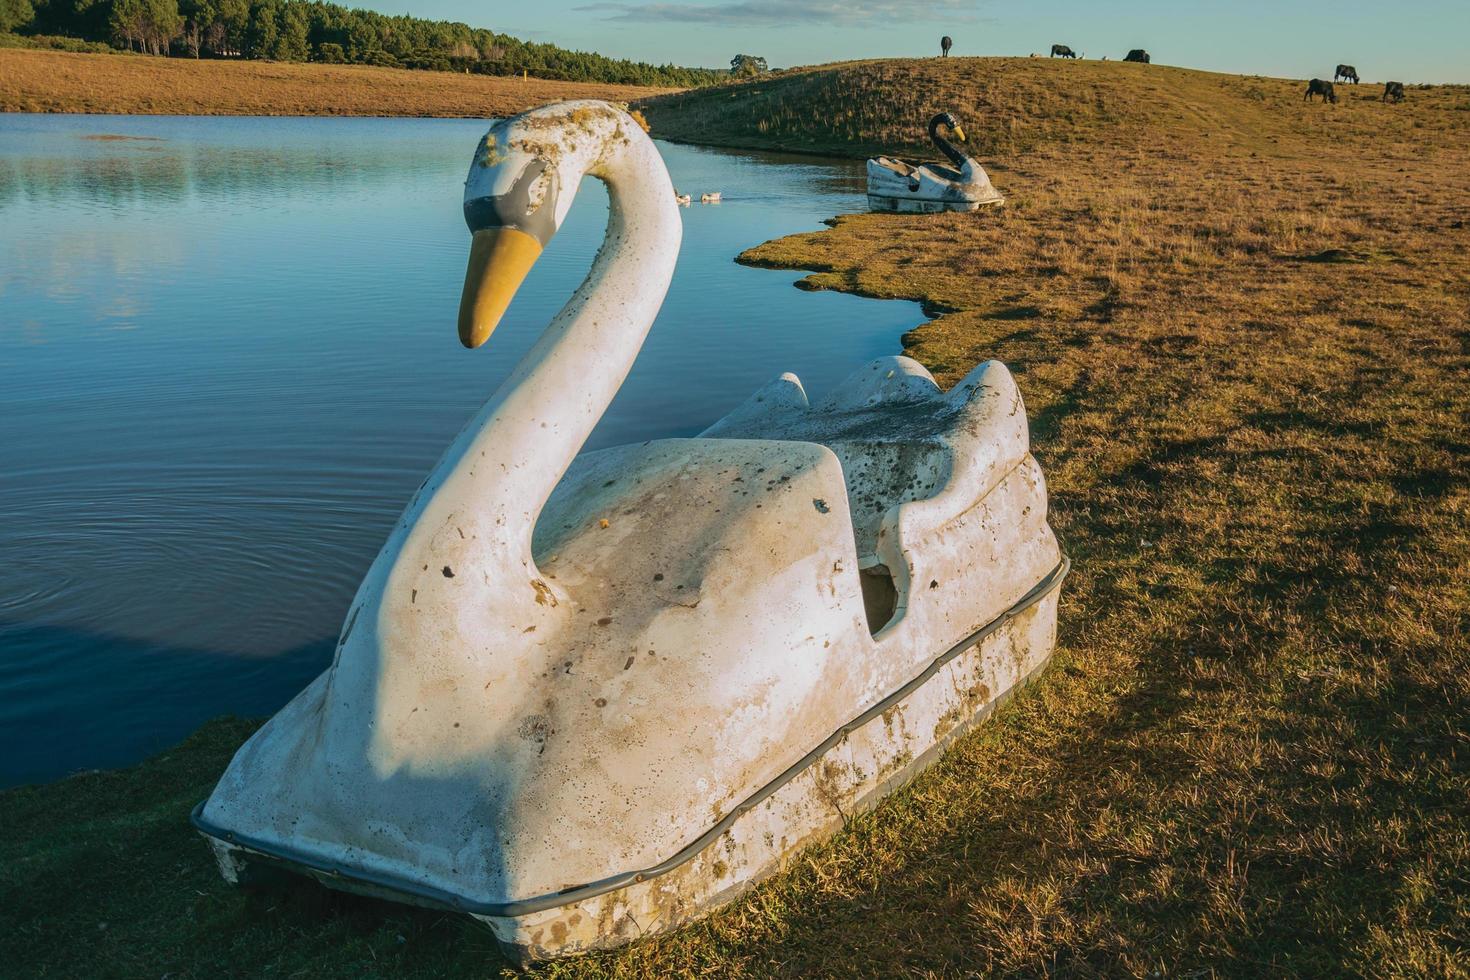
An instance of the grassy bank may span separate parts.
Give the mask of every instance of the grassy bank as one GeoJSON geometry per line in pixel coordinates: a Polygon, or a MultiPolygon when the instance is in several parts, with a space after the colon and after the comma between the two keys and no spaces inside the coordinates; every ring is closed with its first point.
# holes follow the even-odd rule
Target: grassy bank
{"type": "MultiPolygon", "coordinates": [[[[975,973],[1202,976],[1449,976],[1470,974],[1470,230],[1470,96],[1462,89],[1412,90],[1403,107],[1378,105],[1365,85],[1336,107],[1304,106],[1293,83],[1096,64],[1014,62],[1014,89],[973,79],[974,61],[921,67],[960,97],[1015,108],[1014,139],[969,126],[999,149],[993,176],[1010,201],[1003,210],[974,215],[840,217],[830,229],[758,246],[746,261],[814,270],[808,285],[926,301],[940,316],[905,337],[907,349],[947,382],[989,356],[1017,372],[1052,495],[1052,521],[1076,565],[1063,593],[1058,657],[1046,677],[902,793],[712,920],[665,939],[547,969],[548,976],[965,975],[975,973]]],[[[0,961],[46,975],[489,976],[502,969],[486,936],[457,919],[302,889],[279,899],[250,898],[223,887],[185,819],[251,726],[220,721],[166,756],[135,768],[0,794],[0,961]]],[[[709,92],[651,108],[655,134],[754,141],[751,130],[693,115],[709,92]]],[[[891,119],[876,113],[844,143],[808,111],[811,146],[862,154],[881,131],[913,136],[913,107],[893,96],[891,119]]],[[[876,74],[921,70],[901,63],[873,67],[876,74]]],[[[962,117],[988,115],[956,100],[962,117]]]]}
{"type": "Polygon", "coordinates": [[[629,101],[659,91],[633,86],[548,81],[362,66],[199,60],[0,48],[0,111],[141,114],[420,116],[491,117],[509,115],[546,102],[578,98],[629,101]]]}
{"type": "Polygon", "coordinates": [[[925,124],[936,111],[956,110],[978,153],[1021,154],[1043,146],[1124,147],[1170,153],[1177,140],[1273,155],[1286,149],[1330,153],[1339,135],[1419,140],[1423,126],[1463,133],[1470,124],[1470,85],[1412,89],[1407,112],[1366,112],[1382,91],[1382,84],[1337,87],[1342,101],[1337,112],[1308,115],[1298,110],[1306,83],[1294,80],[1220,74],[1164,66],[1022,58],[932,58],[848,63],[796,69],[751,80],[656,97],[640,104],[659,136],[678,141],[747,148],[799,151],[860,158],[897,152],[931,154],[925,124]]]}

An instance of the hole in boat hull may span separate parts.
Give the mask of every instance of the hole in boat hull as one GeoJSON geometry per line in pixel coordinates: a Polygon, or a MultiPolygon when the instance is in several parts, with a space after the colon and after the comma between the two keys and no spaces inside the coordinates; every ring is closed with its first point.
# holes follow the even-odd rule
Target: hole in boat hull
{"type": "Polygon", "coordinates": [[[861,569],[860,579],[866,617],[870,633],[875,635],[891,621],[896,611],[898,595],[892,574],[887,566],[879,564],[861,569]]]}

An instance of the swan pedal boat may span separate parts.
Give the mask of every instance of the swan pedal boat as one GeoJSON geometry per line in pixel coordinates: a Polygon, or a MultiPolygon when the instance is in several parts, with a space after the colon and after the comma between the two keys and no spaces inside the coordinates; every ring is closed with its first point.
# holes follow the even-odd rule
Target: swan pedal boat
{"type": "Polygon", "coordinates": [[[471,242],[459,336],[471,348],[485,342],[588,173],[609,185],[607,238],[583,283],[514,371],[451,445],[404,511],[350,605],[331,666],[244,744],[194,818],[229,882],[251,885],[303,874],[332,888],[466,913],[488,924],[509,957],[521,963],[611,946],[667,930],[723,904],[897,789],[1043,668],[1053,650],[1059,586],[1068,566],[1047,523],[1044,477],[1029,451],[1026,412],[1013,378],[999,362],[983,363],[947,394],[910,358],[881,357],[824,398],[811,403],[794,375],[779,376],[701,434],[577,454],[634,363],[673,274],[683,229],[668,174],[652,141],[626,112],[600,101],[552,104],[494,125],[476,151],[464,192],[471,242]]]}
{"type": "Polygon", "coordinates": [[[937,164],[911,164],[899,159],[882,156],[867,161],[867,192],[870,209],[877,211],[913,213],[931,213],[943,211],[975,211],[982,207],[1003,203],[1004,199],[991,182],[984,168],[972,157],[963,153],[939,132],[941,126],[949,128],[957,140],[965,142],[964,130],[952,114],[947,112],[935,115],[930,121],[928,131],[931,141],[954,164],[953,169],[937,164]]]}

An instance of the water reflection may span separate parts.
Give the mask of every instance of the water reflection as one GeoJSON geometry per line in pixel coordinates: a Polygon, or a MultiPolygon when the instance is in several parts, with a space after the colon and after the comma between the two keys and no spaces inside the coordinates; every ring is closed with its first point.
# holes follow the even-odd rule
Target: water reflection
{"type": "MultiPolygon", "coordinates": [[[[49,778],[80,767],[124,764],[171,743],[211,715],[272,711],[324,665],[351,594],[398,512],[428,467],[569,295],[591,261],[605,223],[606,193],[591,180],[489,345],[473,354],[459,348],[454,325],[468,239],[458,207],[465,166],[485,123],[471,120],[253,119],[10,116],[0,117],[0,653],[0,783],[49,778]],[[154,137],[149,140],[91,140],[101,134],[154,137]]],[[[818,394],[868,357],[897,350],[899,334],[922,320],[916,306],[792,290],[794,275],[737,267],[730,259],[743,248],[776,235],[817,228],[822,217],[863,206],[860,169],[801,158],[765,158],[662,145],[675,185],[693,193],[723,191],[722,205],[684,209],[685,243],[670,295],[633,372],[591,441],[594,446],[696,432],[781,370],[795,370],[818,394]]]]}
{"type": "MultiPolygon", "coordinates": [[[[228,127],[217,127],[207,144],[191,138],[194,120],[165,116],[143,122],[157,131],[179,135],[96,139],[65,124],[79,118],[94,126],[93,117],[69,117],[59,125],[6,126],[7,138],[25,141],[22,152],[0,152],[0,207],[22,201],[74,207],[162,206],[202,198],[267,196],[274,202],[319,194],[325,189],[379,187],[441,170],[448,162],[458,167],[464,154],[452,138],[381,139],[382,120],[372,120],[328,144],[311,141],[292,120],[252,120],[251,138],[273,140],[274,146],[241,142],[228,127]]],[[[449,121],[468,132],[483,132],[483,122],[449,121]]],[[[424,121],[402,120],[400,124],[411,129],[424,121]]],[[[123,117],[121,125],[138,125],[135,119],[123,117]]]]}

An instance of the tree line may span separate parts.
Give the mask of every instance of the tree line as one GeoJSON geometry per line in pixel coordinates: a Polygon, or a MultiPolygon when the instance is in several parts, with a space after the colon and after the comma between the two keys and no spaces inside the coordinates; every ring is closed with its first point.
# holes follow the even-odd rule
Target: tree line
{"type": "Polygon", "coordinates": [[[729,77],[724,70],[655,65],[566,50],[551,44],[533,43],[461,23],[382,14],[315,0],[0,0],[0,31],[34,35],[57,35],[107,42],[122,49],[158,55],[357,64],[509,75],[527,74],[544,79],[642,85],[693,87],[729,77]]]}

